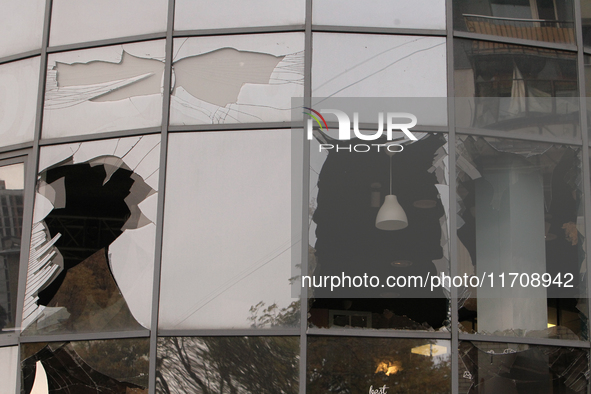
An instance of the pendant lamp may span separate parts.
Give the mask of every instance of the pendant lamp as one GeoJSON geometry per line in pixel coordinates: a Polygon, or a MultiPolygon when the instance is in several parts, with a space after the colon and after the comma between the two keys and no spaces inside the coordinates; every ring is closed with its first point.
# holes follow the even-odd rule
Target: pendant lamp
{"type": "Polygon", "coordinates": [[[388,231],[404,229],[408,226],[408,222],[407,217],[403,209],[398,202],[396,195],[392,195],[392,157],[394,152],[386,151],[390,158],[390,194],[386,196],[383,204],[378,212],[376,219],[376,227],[381,230],[386,230],[388,231]]]}

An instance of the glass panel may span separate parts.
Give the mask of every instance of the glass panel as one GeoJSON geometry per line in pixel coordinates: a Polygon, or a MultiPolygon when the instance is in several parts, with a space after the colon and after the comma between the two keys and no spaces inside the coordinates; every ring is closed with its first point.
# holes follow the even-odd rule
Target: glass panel
{"type": "Polygon", "coordinates": [[[357,34],[315,33],[313,37],[312,94],[316,97],[447,97],[446,57],[446,39],[439,37],[428,37],[357,34]]]}
{"type": "Polygon", "coordinates": [[[474,394],[513,393],[517,394],[540,393],[574,393],[583,394],[587,392],[589,368],[588,361],[589,353],[588,349],[566,348],[521,344],[485,342],[472,342],[462,341],[459,346],[459,392],[474,394]]]}
{"type": "Polygon", "coordinates": [[[415,0],[411,2],[403,0],[367,0],[363,1],[351,0],[314,0],[313,5],[313,24],[319,25],[361,26],[374,27],[409,28],[434,29],[445,29],[446,24],[445,13],[445,0],[415,0]]]}
{"type": "Polygon", "coordinates": [[[0,14],[0,57],[3,57],[36,49],[40,49],[42,45],[42,39],[45,9],[45,0],[21,0],[19,1],[3,1],[0,14]]]}
{"type": "Polygon", "coordinates": [[[487,278],[481,288],[462,287],[464,296],[460,301],[459,319],[464,329],[484,334],[574,339],[587,338],[587,318],[584,227],[580,148],[525,141],[460,136],[457,149],[458,237],[458,262],[461,274],[484,276],[487,278]]]}
{"type": "Polygon", "coordinates": [[[154,247],[160,141],[160,135],[145,136],[45,147],[41,151],[34,215],[23,323],[23,336],[54,333],[136,330],[150,327],[154,247]]]}
{"type": "Polygon", "coordinates": [[[330,393],[367,393],[376,394],[399,393],[429,393],[438,394],[451,393],[451,364],[450,359],[451,351],[450,342],[445,340],[416,339],[367,338],[345,337],[308,337],[307,392],[313,394],[330,393]]]}
{"type": "Polygon", "coordinates": [[[159,324],[161,329],[228,328],[260,328],[294,326],[299,324],[299,302],[292,299],[290,281],[292,276],[291,193],[291,130],[267,130],[262,131],[176,134],[169,135],[167,191],[165,208],[159,324]]]}
{"type": "Polygon", "coordinates": [[[158,351],[156,392],[166,394],[182,394],[186,393],[203,394],[215,393],[224,394],[242,393],[281,394],[297,394],[299,387],[299,337],[171,337],[158,339],[158,351]]]}
{"type": "Polygon", "coordinates": [[[0,381],[2,381],[2,385],[0,385],[0,394],[15,394],[16,390],[16,379],[18,364],[18,346],[13,346],[9,347],[0,347],[0,381]]]}
{"type": "Polygon", "coordinates": [[[500,130],[513,134],[541,135],[555,137],[568,138],[580,141],[579,120],[579,101],[576,54],[548,49],[528,47],[491,42],[455,39],[454,73],[456,102],[456,123],[458,127],[500,130]]]}
{"type": "Polygon", "coordinates": [[[97,48],[49,55],[43,122],[43,138],[49,138],[157,126],[161,125],[164,60],[164,40],[97,48]]]}
{"type": "Polygon", "coordinates": [[[6,64],[0,65],[0,115],[0,146],[6,146],[34,140],[33,139],[39,82],[39,71],[40,66],[39,57],[27,59],[6,64]]]}
{"type": "Polygon", "coordinates": [[[145,339],[128,339],[41,343],[27,343],[21,345],[22,388],[21,393],[25,394],[68,393],[115,393],[148,394],[149,339],[145,339]]]}
{"type": "Polygon", "coordinates": [[[465,0],[453,0],[454,14],[454,29],[476,33],[515,38],[569,44],[575,44],[574,9],[572,0],[483,0],[479,1],[465,0]]]}
{"type": "MultiPolygon", "coordinates": [[[[448,202],[447,135],[416,133],[418,141],[398,141],[405,149],[401,152],[389,156],[385,149],[366,152],[347,152],[347,143],[366,142],[355,139],[341,143],[341,151],[321,149],[322,137],[311,141],[310,156],[310,177],[309,274],[318,279],[328,276],[335,277],[377,277],[382,285],[344,286],[332,290],[330,285],[322,286],[320,282],[309,284],[309,326],[321,328],[344,328],[431,330],[442,328],[448,317],[447,293],[442,288],[430,289],[412,285],[384,286],[391,276],[404,278],[412,276],[424,278],[449,273],[448,230],[448,202]],[[387,197],[394,197],[403,211],[407,227],[398,229],[380,229],[377,224],[378,215],[386,204],[387,197]]],[[[386,144],[386,138],[382,137],[372,145],[386,144]]]]}
{"type": "Polygon", "coordinates": [[[168,1],[164,0],[103,0],[99,2],[74,0],[53,0],[52,5],[52,17],[51,22],[50,45],[52,46],[145,34],[166,31],[167,23],[168,1]]]}
{"type": "Polygon", "coordinates": [[[252,0],[248,2],[233,0],[217,0],[215,3],[207,0],[175,0],[175,30],[212,29],[246,27],[293,25],[303,25],[305,18],[305,0],[252,0]]]}
{"type": "Polygon", "coordinates": [[[591,47],[591,0],[580,0],[581,4],[581,16],[582,22],[583,42],[585,47],[591,47]]]}
{"type": "Polygon", "coordinates": [[[0,166],[0,283],[0,333],[11,331],[16,327],[16,309],[18,289],[19,267],[22,231],[24,188],[24,171],[25,167],[22,163],[0,166]]]}
{"type": "Polygon", "coordinates": [[[304,61],[304,35],[299,33],[287,34],[244,35],[220,37],[200,37],[175,39],[175,55],[173,65],[173,82],[170,124],[175,125],[223,123],[246,123],[290,120],[291,97],[303,97],[304,61]]]}

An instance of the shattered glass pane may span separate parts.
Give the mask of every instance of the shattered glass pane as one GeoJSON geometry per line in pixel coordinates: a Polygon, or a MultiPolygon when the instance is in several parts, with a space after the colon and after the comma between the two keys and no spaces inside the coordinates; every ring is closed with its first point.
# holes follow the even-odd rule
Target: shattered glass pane
{"type": "Polygon", "coordinates": [[[41,48],[42,35],[46,0],[21,0],[19,1],[3,1],[0,14],[0,58],[41,48]]]}
{"type": "Polygon", "coordinates": [[[16,309],[18,289],[19,268],[22,230],[24,190],[24,163],[0,166],[0,333],[12,331],[16,323],[16,309]]]}
{"type": "Polygon", "coordinates": [[[152,289],[153,263],[160,142],[159,135],[145,136],[45,147],[41,151],[23,319],[23,336],[53,333],[134,330],[150,327],[152,289]]]}
{"type": "Polygon", "coordinates": [[[39,82],[39,68],[40,66],[39,57],[32,58],[0,65],[0,112],[2,115],[0,119],[0,146],[6,146],[25,142],[33,140],[38,86],[39,82]]]}
{"type": "Polygon", "coordinates": [[[367,0],[363,1],[353,0],[314,0],[313,5],[313,24],[319,25],[356,26],[402,28],[445,29],[446,25],[445,0],[416,0],[412,1],[398,0],[367,0]]]}
{"type": "Polygon", "coordinates": [[[11,346],[9,347],[0,347],[0,383],[0,394],[15,394],[16,390],[16,380],[18,364],[18,346],[11,346]]]}
{"type": "Polygon", "coordinates": [[[229,328],[262,328],[295,326],[299,324],[299,302],[291,298],[292,261],[291,252],[294,247],[291,230],[291,130],[266,130],[241,132],[173,134],[169,136],[167,191],[165,208],[159,321],[160,329],[229,328]]]}
{"type": "Polygon", "coordinates": [[[255,40],[250,36],[242,35],[226,37],[200,37],[175,39],[175,55],[173,65],[173,78],[170,125],[198,124],[245,123],[276,121],[289,121],[291,114],[291,97],[303,97],[304,49],[304,35],[300,33],[276,34],[257,35],[255,40]]]}
{"type": "Polygon", "coordinates": [[[460,0],[453,0],[454,16],[454,30],[466,31],[474,33],[521,39],[543,41],[559,44],[575,44],[574,3],[570,0],[552,1],[506,0],[486,0],[482,1],[460,0]]]}
{"type": "Polygon", "coordinates": [[[21,345],[22,394],[79,393],[105,394],[110,393],[135,394],[148,394],[149,339],[145,339],[129,339],[44,343],[29,343],[21,345]]]}
{"type": "Polygon", "coordinates": [[[501,336],[522,336],[573,339],[587,339],[587,313],[584,215],[580,149],[569,146],[526,141],[460,136],[457,148],[458,262],[460,274],[483,276],[487,278],[481,287],[462,287],[463,298],[459,302],[459,321],[466,331],[501,336]]]}
{"type": "MultiPolygon", "coordinates": [[[[403,152],[394,154],[391,160],[384,150],[360,153],[343,150],[319,150],[320,140],[312,140],[310,151],[309,257],[308,274],[316,278],[331,276],[377,276],[384,283],[389,276],[436,276],[442,273],[449,275],[448,205],[449,183],[447,134],[423,134],[418,141],[406,141],[403,152]],[[376,217],[387,196],[394,194],[407,217],[408,227],[395,231],[384,231],[376,227],[376,217]]],[[[309,323],[310,327],[339,329],[348,328],[367,329],[444,330],[449,311],[448,305],[449,289],[438,288],[434,290],[412,287],[382,288],[369,286],[332,288],[312,283],[309,287],[309,323]]],[[[383,144],[387,141],[384,137],[374,142],[383,144]]],[[[358,142],[354,138],[346,144],[358,142]]]]}
{"type": "Polygon", "coordinates": [[[164,0],[103,0],[99,2],[74,0],[53,0],[50,39],[51,46],[131,36],[150,33],[165,32],[167,25],[168,1],[164,0]]]}
{"type": "Polygon", "coordinates": [[[43,121],[43,138],[51,138],[157,126],[161,124],[164,63],[164,41],[161,40],[59,53],[49,55],[43,121]]]}
{"type": "Polygon", "coordinates": [[[314,97],[447,97],[446,57],[446,39],[441,37],[429,37],[356,34],[314,33],[313,38],[312,91],[314,97]],[[343,59],[355,59],[352,61],[343,61],[343,59]]]}
{"type": "Polygon", "coordinates": [[[578,86],[576,54],[552,49],[538,48],[475,40],[455,39],[454,74],[455,88],[456,126],[462,128],[493,129],[511,134],[540,135],[552,137],[568,138],[580,141],[579,111],[580,103],[578,86]]]}
{"type": "Polygon", "coordinates": [[[175,0],[175,20],[174,24],[175,30],[213,29],[226,28],[270,26],[295,25],[303,25],[305,21],[305,0],[251,0],[247,2],[232,0],[216,0],[215,3],[207,0],[175,0]]]}
{"type": "Polygon", "coordinates": [[[495,394],[500,393],[515,394],[538,393],[546,394],[555,393],[587,393],[589,369],[589,349],[565,348],[535,345],[486,342],[475,342],[461,341],[459,347],[459,392],[469,394],[495,394]]]}
{"type": "Polygon", "coordinates": [[[417,393],[438,394],[451,393],[451,342],[444,340],[340,337],[312,337],[308,337],[307,386],[307,393],[320,394],[329,392],[342,394],[357,393],[385,394],[390,393],[417,393]]]}
{"type": "Polygon", "coordinates": [[[170,337],[158,339],[158,353],[156,385],[156,392],[164,394],[182,394],[186,393],[201,394],[217,393],[222,394],[245,393],[277,394],[297,394],[299,386],[299,337],[270,337],[170,337]]]}

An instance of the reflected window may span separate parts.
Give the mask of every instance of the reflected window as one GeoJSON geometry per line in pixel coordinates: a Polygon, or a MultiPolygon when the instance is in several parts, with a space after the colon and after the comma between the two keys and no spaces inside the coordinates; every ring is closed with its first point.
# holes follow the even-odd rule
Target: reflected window
{"type": "Polygon", "coordinates": [[[458,127],[473,128],[486,128],[514,133],[541,135],[571,138],[580,138],[579,123],[579,102],[578,98],[576,54],[549,49],[535,48],[491,42],[456,39],[454,76],[456,93],[456,119],[458,127]]]}
{"type": "Polygon", "coordinates": [[[297,394],[299,389],[299,337],[250,337],[170,337],[158,339],[158,353],[156,387],[156,392],[164,394],[182,394],[186,393],[205,394],[213,393],[228,394],[238,393],[287,394],[297,394]]]}
{"type": "Polygon", "coordinates": [[[538,336],[568,339],[585,338],[587,334],[586,287],[584,271],[585,257],[580,148],[525,141],[460,136],[457,150],[458,198],[458,262],[461,275],[491,275],[495,282],[485,281],[481,288],[466,287],[459,314],[460,321],[467,330],[485,334],[516,336],[538,336]]]}
{"type": "Polygon", "coordinates": [[[476,33],[515,38],[544,41],[556,43],[575,43],[573,2],[569,0],[483,0],[479,1],[463,0],[453,0],[454,12],[454,29],[476,33]]]}
{"type": "Polygon", "coordinates": [[[313,337],[308,337],[307,392],[315,394],[330,393],[421,393],[438,394],[451,393],[451,353],[450,342],[445,340],[372,338],[338,337],[313,337]]]}
{"type": "Polygon", "coordinates": [[[575,393],[580,394],[587,393],[587,378],[589,369],[588,360],[589,353],[588,349],[567,348],[520,344],[485,342],[472,342],[462,341],[459,347],[459,392],[474,394],[513,393],[517,394],[536,393],[575,393]]]}
{"type": "Polygon", "coordinates": [[[17,323],[16,312],[21,244],[23,213],[24,187],[24,163],[4,165],[0,162],[0,333],[12,331],[17,323]]]}
{"type": "Polygon", "coordinates": [[[105,340],[66,342],[38,343],[21,344],[21,362],[22,374],[21,393],[26,394],[71,392],[78,393],[123,393],[144,394],[148,393],[149,339],[119,339],[117,340],[105,340]]]}

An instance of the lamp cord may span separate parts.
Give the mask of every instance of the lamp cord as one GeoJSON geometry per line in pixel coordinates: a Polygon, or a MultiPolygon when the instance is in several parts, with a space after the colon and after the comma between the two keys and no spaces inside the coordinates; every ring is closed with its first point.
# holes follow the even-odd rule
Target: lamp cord
{"type": "Polygon", "coordinates": [[[392,155],[389,155],[390,161],[390,195],[392,195],[392,155]]]}

